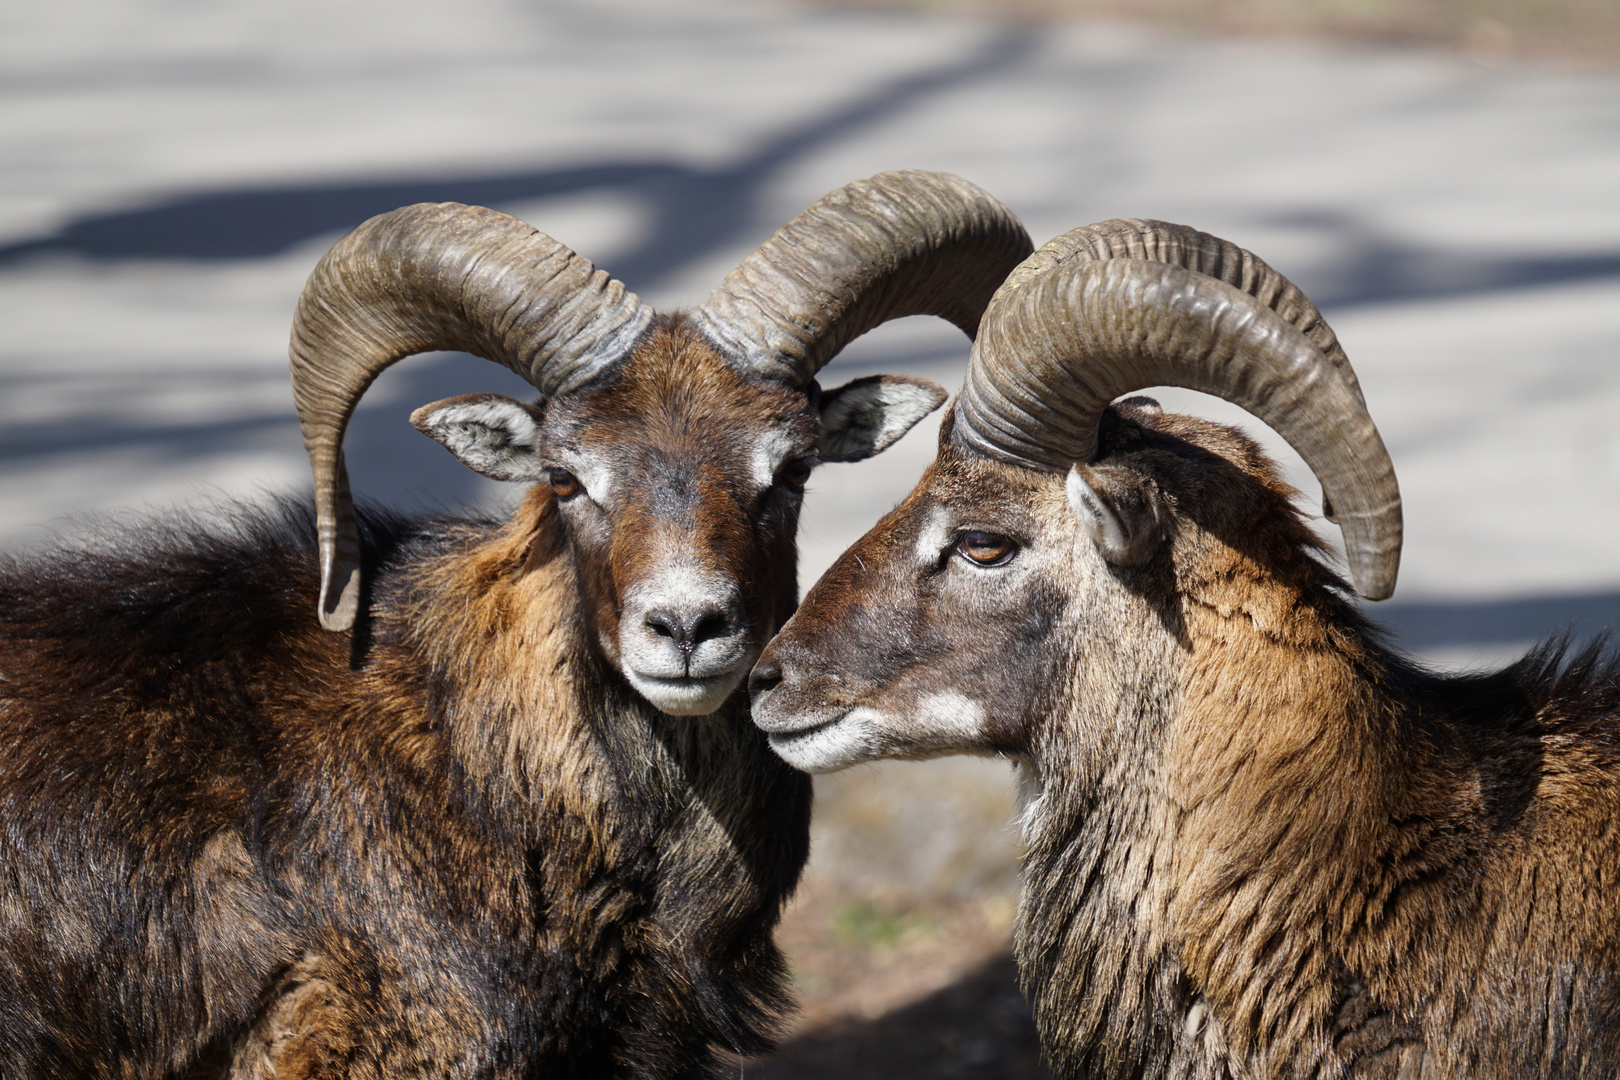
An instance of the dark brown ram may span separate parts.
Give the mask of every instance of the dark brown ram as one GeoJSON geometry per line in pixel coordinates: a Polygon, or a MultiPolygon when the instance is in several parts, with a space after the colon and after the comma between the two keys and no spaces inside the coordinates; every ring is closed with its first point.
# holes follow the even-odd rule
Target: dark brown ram
{"type": "Polygon", "coordinates": [[[1015,949],[1049,1059],[1061,1078],[1597,1078],[1620,1073],[1620,668],[1598,648],[1570,658],[1556,641],[1497,674],[1440,677],[1394,653],[1357,609],[1269,459],[1243,433],[1120,395],[1167,383],[1215,394],[1244,407],[1286,437],[1313,469],[1343,530],[1355,588],[1373,600],[1393,591],[1402,533],[1395,473],[1336,338],[1306,298],[1248,251],[1178,225],[1116,221],[1071,232],[1017,269],[990,304],[934,463],[909,497],[832,567],[763,655],[753,674],[755,718],[787,761],[814,772],[881,757],[999,754],[1020,761],[1027,787],[1025,884],[1015,949]]]}
{"type": "Polygon", "coordinates": [[[976,187],[944,174],[899,173],[855,183],[818,202],[753,253],[697,311],[660,317],[550,237],[497,212],[451,205],[409,207],[367,222],[320,261],[298,305],[292,347],[295,396],[316,475],[317,514],[240,510],[231,529],[173,525],[0,567],[0,1077],[697,1077],[717,1072],[717,1051],[755,1052],[767,1045],[786,1001],[785,971],[770,934],[806,858],[809,783],[770,753],[735,688],[796,600],[794,539],[804,481],[818,460],[858,460],[888,445],[945,397],[922,380],[866,379],[823,394],[813,377],[849,340],[890,317],[939,314],[972,334],[991,291],[1031,248],[1015,218],[976,187]],[[462,349],[510,366],[541,391],[536,404],[477,394],[423,407],[412,419],[478,472],[534,484],[508,521],[411,521],[353,513],[341,456],[342,431],[359,395],[389,363],[428,349],[462,349]]]}

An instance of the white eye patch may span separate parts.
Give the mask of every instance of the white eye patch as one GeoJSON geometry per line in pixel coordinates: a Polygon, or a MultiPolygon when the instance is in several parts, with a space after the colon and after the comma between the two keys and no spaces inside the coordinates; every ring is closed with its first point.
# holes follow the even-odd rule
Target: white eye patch
{"type": "Polygon", "coordinates": [[[752,458],[752,471],[755,482],[762,490],[774,484],[777,472],[796,450],[796,443],[783,432],[770,432],[754,447],[752,458]]]}
{"type": "Polygon", "coordinates": [[[951,540],[954,534],[954,518],[950,511],[938,506],[930,510],[926,520],[919,531],[916,547],[916,560],[919,567],[929,567],[934,565],[939,558],[939,554],[951,540]]]}
{"type": "Polygon", "coordinates": [[[559,450],[551,454],[556,465],[569,471],[580,481],[591,500],[605,506],[614,488],[613,474],[609,466],[599,459],[594,459],[578,453],[559,450]]]}

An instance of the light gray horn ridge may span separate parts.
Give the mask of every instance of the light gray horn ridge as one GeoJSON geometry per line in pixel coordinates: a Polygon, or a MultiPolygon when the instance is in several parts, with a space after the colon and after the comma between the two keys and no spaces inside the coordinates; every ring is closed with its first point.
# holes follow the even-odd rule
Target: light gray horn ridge
{"type": "Polygon", "coordinates": [[[1299,452],[1321,482],[1343,532],[1351,574],[1360,594],[1372,600],[1390,596],[1397,576],[1402,532],[1400,497],[1392,464],[1346,362],[1335,363],[1296,325],[1254,294],[1181,265],[1130,257],[1093,261],[1068,235],[1048,245],[1011,274],[986,311],[955,414],[953,440],[972,452],[1033,467],[1062,471],[1095,455],[1098,424],[1108,403],[1123,395],[1162,384],[1206,392],[1241,406],[1272,428],[1299,452]]]}
{"type": "Polygon", "coordinates": [[[693,315],[695,326],[738,363],[768,377],[802,387],[850,341],[887,320],[915,314],[937,315],[960,327],[971,339],[994,289],[1034,248],[1025,229],[1009,209],[976,185],[948,173],[900,170],[853,182],[825,196],[778,231],[734,270],[693,315]]]}
{"type": "Polygon", "coordinates": [[[341,446],[345,428],[361,395],[384,369],[407,356],[436,349],[470,352],[508,367],[549,397],[573,391],[600,375],[627,352],[651,322],[654,313],[621,285],[561,244],[515,218],[488,209],[447,203],[411,205],[368,220],[332,247],[310,275],[294,313],[290,350],[295,405],[314,474],[318,542],[322,576],[318,613],[322,627],[335,631],[350,629],[358,611],[360,589],[359,542],[341,446]]]}
{"type": "Polygon", "coordinates": [[[1113,219],[1070,231],[1043,248],[1055,262],[1079,258],[1101,261],[1113,258],[1133,258],[1179,266],[1212,277],[1255,297],[1303,333],[1361,394],[1359,382],[1334,331],[1311,300],[1286,277],[1252,252],[1220,237],[1184,225],[1152,219],[1113,219]]]}
{"type": "MultiPolygon", "coordinates": [[[[1045,247],[1048,256],[1025,272],[1033,272],[1049,263],[1078,258],[1101,260],[1113,258],[1134,258],[1180,266],[1220,280],[1260,300],[1307,336],[1349,381],[1359,397],[1362,390],[1336,335],[1317,307],[1291,281],[1253,253],[1229,241],[1185,225],[1151,219],[1114,219],[1075,229],[1045,247]]],[[[1322,513],[1337,524],[1337,516],[1325,494],[1322,513]]]]}

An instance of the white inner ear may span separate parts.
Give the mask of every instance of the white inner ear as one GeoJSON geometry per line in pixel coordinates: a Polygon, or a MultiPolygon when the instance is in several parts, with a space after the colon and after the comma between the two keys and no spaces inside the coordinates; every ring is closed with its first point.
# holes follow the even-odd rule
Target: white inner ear
{"type": "Polygon", "coordinates": [[[830,392],[821,413],[822,430],[817,449],[822,460],[845,462],[863,460],[889,447],[944,401],[944,393],[936,385],[923,381],[901,381],[897,379],[861,379],[830,392]]]}
{"type": "Polygon", "coordinates": [[[538,481],[544,474],[537,449],[539,427],[536,418],[528,407],[512,399],[492,395],[470,395],[425,406],[412,415],[412,424],[447,448],[460,461],[475,472],[496,480],[526,482],[538,481]]]}
{"type": "Polygon", "coordinates": [[[1120,518],[1090,486],[1081,475],[1077,467],[1072,466],[1067,476],[1066,489],[1069,503],[1083,527],[1106,559],[1114,562],[1128,550],[1129,536],[1120,518]]]}

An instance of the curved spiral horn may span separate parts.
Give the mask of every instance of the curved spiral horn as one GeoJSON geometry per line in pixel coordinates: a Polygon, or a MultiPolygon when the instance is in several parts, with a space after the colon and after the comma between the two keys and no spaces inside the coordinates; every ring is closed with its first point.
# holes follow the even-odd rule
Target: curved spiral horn
{"type": "Polygon", "coordinates": [[[628,352],[654,315],[621,285],[561,244],[517,219],[488,209],[446,203],[409,206],[368,220],[332,247],[310,275],[295,310],[290,349],[294,397],[314,475],[322,581],[318,611],[322,627],[335,631],[351,628],[360,603],[359,540],[341,447],[344,430],[362,393],[384,369],[408,355],[431,350],[462,350],[505,365],[548,396],[570,392],[593,380],[628,352]]]}
{"type": "MultiPolygon", "coordinates": [[[[1322,484],[1344,534],[1349,565],[1358,592],[1369,599],[1388,598],[1397,577],[1402,533],[1400,498],[1394,470],[1350,367],[1319,314],[1281,275],[1252,274],[1260,292],[1249,292],[1242,273],[1235,284],[1175,261],[1161,262],[1134,254],[1097,260],[1091,253],[1126,222],[1075,230],[1045,246],[1010,276],[986,312],[957,408],[953,439],[972,452],[1042,469],[1063,470],[1094,457],[1100,416],[1113,399],[1144,387],[1168,384],[1209,393],[1242,407],[1270,426],[1300,453],[1322,484]]],[[[1213,237],[1186,245],[1194,230],[1148,222],[1127,224],[1133,229],[1174,230],[1168,247],[1203,253],[1221,245],[1244,256],[1230,266],[1265,265],[1247,253],[1213,237]]]]}
{"type": "Polygon", "coordinates": [[[994,289],[1034,248],[1027,232],[1010,210],[976,185],[948,173],[900,170],[853,182],[825,196],[786,225],[735,268],[694,315],[695,324],[735,361],[767,377],[802,387],[853,338],[890,319],[916,314],[933,314],[951,321],[972,338],[994,289]]]}

